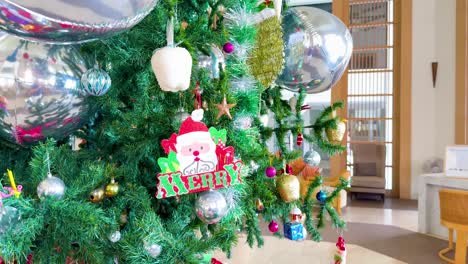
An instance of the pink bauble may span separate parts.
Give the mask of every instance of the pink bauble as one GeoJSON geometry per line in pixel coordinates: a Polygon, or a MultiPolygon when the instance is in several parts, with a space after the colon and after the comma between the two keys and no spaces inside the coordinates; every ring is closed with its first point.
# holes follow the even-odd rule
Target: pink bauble
{"type": "Polygon", "coordinates": [[[228,42],[224,44],[223,47],[223,51],[229,54],[233,52],[235,49],[235,48],[234,44],[233,44],[229,42],[228,42]]]}
{"type": "Polygon", "coordinates": [[[275,177],[276,175],[276,171],[275,167],[271,166],[269,167],[267,167],[265,171],[266,176],[270,178],[275,177]]]}
{"type": "Polygon", "coordinates": [[[279,226],[277,222],[273,220],[272,220],[269,225],[268,227],[269,227],[270,232],[275,233],[279,230],[279,226]]]}

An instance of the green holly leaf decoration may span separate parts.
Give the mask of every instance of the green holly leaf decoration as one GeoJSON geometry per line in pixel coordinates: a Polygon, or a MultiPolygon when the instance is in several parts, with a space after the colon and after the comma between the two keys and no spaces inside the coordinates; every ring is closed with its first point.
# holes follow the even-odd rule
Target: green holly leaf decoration
{"type": "Polygon", "coordinates": [[[176,153],[174,151],[170,151],[170,152],[167,158],[165,157],[158,158],[158,164],[161,169],[161,173],[168,173],[180,171],[179,170],[180,165],[176,157],[176,153]]]}
{"type": "Polygon", "coordinates": [[[334,259],[336,263],[337,262],[341,263],[342,261],[342,257],[338,255],[334,255],[334,259]]]}
{"type": "Polygon", "coordinates": [[[217,144],[221,143],[225,145],[227,140],[227,130],[225,129],[220,129],[219,132],[216,128],[212,127],[209,130],[211,137],[215,143],[216,144],[217,144]]]}

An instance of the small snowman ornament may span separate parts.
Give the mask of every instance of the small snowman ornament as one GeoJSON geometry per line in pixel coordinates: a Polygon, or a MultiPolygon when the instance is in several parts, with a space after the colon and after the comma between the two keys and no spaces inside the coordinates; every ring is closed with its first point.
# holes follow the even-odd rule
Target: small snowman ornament
{"type": "Polygon", "coordinates": [[[166,30],[167,30],[167,46],[157,50],[154,53],[151,60],[152,67],[159,85],[162,90],[172,92],[183,91],[189,88],[191,75],[192,63],[192,58],[189,52],[184,48],[175,46],[174,41],[174,22],[172,17],[168,22],[166,30]]]}

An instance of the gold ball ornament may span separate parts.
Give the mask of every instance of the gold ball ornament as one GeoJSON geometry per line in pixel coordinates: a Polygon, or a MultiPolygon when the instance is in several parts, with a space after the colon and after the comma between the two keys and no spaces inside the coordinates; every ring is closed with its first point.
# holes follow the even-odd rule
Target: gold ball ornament
{"type": "Polygon", "coordinates": [[[99,188],[94,190],[90,193],[89,197],[90,201],[94,203],[98,203],[102,201],[105,197],[105,191],[103,187],[101,187],[99,188]]]}
{"type": "Polygon", "coordinates": [[[258,197],[255,202],[257,212],[260,212],[264,210],[264,205],[262,201],[261,201],[258,197]]]}
{"type": "Polygon", "coordinates": [[[284,202],[291,202],[296,200],[300,198],[300,183],[297,177],[293,175],[285,174],[284,175],[277,177],[276,185],[281,198],[284,202]]]}
{"type": "Polygon", "coordinates": [[[329,141],[334,144],[340,144],[343,139],[346,132],[346,122],[348,122],[344,119],[339,119],[339,120],[337,123],[337,127],[336,129],[328,128],[326,130],[326,134],[329,141]]]}
{"type": "Polygon", "coordinates": [[[111,183],[107,184],[105,188],[105,196],[108,197],[113,197],[117,195],[119,191],[119,186],[117,182],[112,178],[111,183]]]}

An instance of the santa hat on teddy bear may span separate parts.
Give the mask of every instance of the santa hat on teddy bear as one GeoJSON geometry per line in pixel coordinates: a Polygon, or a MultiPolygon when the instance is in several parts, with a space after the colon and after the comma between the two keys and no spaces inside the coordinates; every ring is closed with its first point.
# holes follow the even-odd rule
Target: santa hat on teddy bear
{"type": "Polygon", "coordinates": [[[180,144],[188,143],[189,144],[195,141],[212,141],[211,135],[208,131],[207,127],[201,120],[203,116],[203,112],[200,113],[197,109],[192,114],[192,115],[183,121],[180,127],[178,136],[177,137],[177,143],[180,144]]]}

